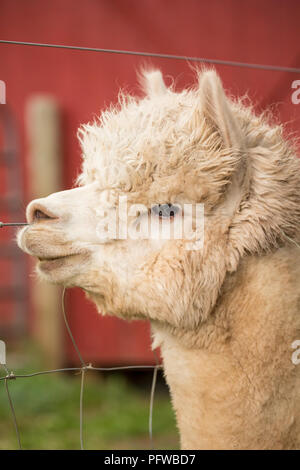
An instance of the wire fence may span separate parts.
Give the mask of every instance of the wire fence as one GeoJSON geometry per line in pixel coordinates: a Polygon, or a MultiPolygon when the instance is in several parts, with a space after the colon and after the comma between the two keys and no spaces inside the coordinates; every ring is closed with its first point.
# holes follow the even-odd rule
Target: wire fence
{"type": "MultiPolygon", "coordinates": [[[[6,358],[2,359],[1,364],[7,375],[0,377],[0,381],[4,381],[7,396],[11,412],[19,449],[22,450],[21,437],[16,415],[15,409],[8,385],[9,381],[24,378],[28,378],[43,375],[64,372],[68,372],[72,371],[81,373],[80,395],[79,404],[79,433],[80,449],[84,450],[83,430],[84,412],[83,401],[85,380],[85,376],[88,371],[99,371],[103,372],[111,371],[140,370],[153,369],[153,375],[151,387],[149,406],[149,411],[148,430],[149,434],[150,448],[153,449],[153,433],[152,429],[153,419],[153,410],[155,389],[157,380],[157,373],[159,369],[162,369],[162,365],[158,363],[157,357],[154,353],[156,364],[155,366],[149,365],[109,367],[95,367],[91,364],[87,364],[83,358],[73,335],[67,318],[65,306],[65,296],[66,288],[64,288],[62,295],[62,312],[66,328],[71,340],[81,365],[80,367],[64,368],[41,371],[25,374],[14,374],[14,372],[8,369],[6,362],[6,358]]],[[[0,221],[0,228],[11,226],[23,226],[30,225],[27,223],[4,223],[0,221]]]]}
{"type": "MultiPolygon", "coordinates": [[[[65,309],[65,290],[64,288],[62,299],[62,309],[65,325],[74,347],[80,362],[80,367],[76,367],[56,369],[35,372],[27,374],[16,374],[8,368],[7,364],[1,364],[6,374],[0,378],[0,382],[4,381],[7,396],[18,443],[18,448],[22,450],[21,437],[13,401],[10,393],[9,384],[10,380],[16,380],[48,374],[54,374],[64,372],[81,372],[79,408],[79,433],[80,449],[84,449],[83,431],[84,413],[84,405],[83,401],[85,385],[86,374],[91,371],[99,371],[103,372],[110,371],[139,370],[153,369],[153,375],[150,394],[148,428],[150,449],[153,449],[153,411],[155,390],[157,379],[157,374],[162,368],[155,355],[156,365],[125,366],[115,367],[95,367],[91,364],[86,364],[79,350],[70,328],[65,309]]],[[[242,62],[186,56],[168,54],[122,50],[66,45],[38,43],[19,41],[5,40],[1,39],[0,44],[29,46],[80,51],[105,53],[147,57],[188,61],[252,69],[283,72],[290,73],[300,73],[300,68],[265,64],[257,64],[242,62]]],[[[7,226],[29,225],[25,223],[6,223],[0,222],[0,228],[7,226]]]]}
{"type": "Polygon", "coordinates": [[[209,58],[180,55],[139,51],[135,51],[115,49],[110,49],[90,47],[67,45],[43,43],[37,43],[22,41],[0,40],[0,44],[13,45],[17,45],[50,48],[72,50],[90,52],[96,52],[112,54],[116,54],[154,58],[164,59],[179,60],[228,66],[254,69],[270,71],[275,71],[291,73],[300,73],[300,68],[266,64],[259,64],[235,61],[231,61],[219,59],[209,59],[209,58]]]}
{"type": "Polygon", "coordinates": [[[6,373],[5,376],[0,377],[0,381],[4,381],[8,401],[11,411],[12,418],[17,438],[18,448],[22,451],[21,437],[13,401],[10,392],[9,385],[9,381],[14,380],[34,377],[42,375],[66,372],[81,372],[81,374],[79,408],[79,435],[80,449],[84,450],[83,430],[84,416],[84,408],[83,403],[85,380],[86,373],[90,371],[99,371],[104,372],[111,371],[142,370],[153,369],[153,374],[150,394],[149,407],[148,432],[149,434],[149,448],[153,450],[153,411],[155,390],[157,379],[157,374],[158,370],[162,369],[162,365],[158,363],[158,360],[155,354],[156,365],[149,365],[109,367],[95,367],[91,364],[86,364],[80,352],[70,328],[65,309],[65,290],[64,288],[62,296],[62,311],[65,324],[81,365],[80,367],[62,368],[35,372],[27,374],[16,374],[8,368],[7,364],[1,364],[6,373]]]}

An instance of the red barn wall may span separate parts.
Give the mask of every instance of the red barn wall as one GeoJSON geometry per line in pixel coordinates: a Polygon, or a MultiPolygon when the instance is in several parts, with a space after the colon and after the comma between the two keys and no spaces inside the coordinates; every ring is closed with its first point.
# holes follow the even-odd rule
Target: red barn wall
{"type": "MultiPolygon", "coordinates": [[[[242,2],[238,0],[212,0],[208,1],[190,0],[94,0],[53,0],[47,3],[36,0],[2,0],[0,4],[0,33],[1,39],[166,53],[254,63],[300,67],[299,19],[300,15],[300,3],[296,0],[283,1],[273,0],[242,2]]],[[[72,185],[80,167],[80,152],[75,133],[79,125],[90,120],[107,104],[115,100],[120,86],[132,93],[139,92],[135,73],[142,65],[151,64],[162,69],[168,82],[175,78],[178,89],[193,82],[193,72],[188,61],[152,59],[134,56],[7,45],[0,44],[0,79],[5,81],[7,86],[7,101],[15,114],[21,135],[22,153],[22,163],[27,174],[27,153],[24,123],[24,113],[26,101],[31,94],[43,92],[56,96],[63,113],[65,188],[72,185]]],[[[85,360],[120,363],[152,361],[152,355],[149,348],[148,325],[141,323],[126,323],[116,319],[99,317],[92,304],[86,301],[81,291],[76,289],[68,293],[67,304],[71,326],[85,360]]],[[[226,87],[234,94],[249,94],[258,111],[275,102],[275,111],[280,118],[289,122],[289,129],[298,133],[300,107],[291,103],[291,83],[300,77],[295,74],[225,66],[216,66],[226,87]]],[[[66,359],[74,360],[72,346],[66,341],[66,359]]],[[[26,196],[24,203],[28,202],[28,181],[24,180],[26,196]]],[[[34,324],[34,313],[29,320],[34,324]]]]}

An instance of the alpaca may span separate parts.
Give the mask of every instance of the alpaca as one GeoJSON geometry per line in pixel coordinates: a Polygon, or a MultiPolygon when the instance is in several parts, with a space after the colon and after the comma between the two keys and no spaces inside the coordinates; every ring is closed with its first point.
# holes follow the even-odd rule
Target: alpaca
{"type": "MultiPolygon", "coordinates": [[[[179,92],[166,86],[160,70],[143,71],[141,79],[144,94],[141,99],[120,93],[118,105],[103,112],[98,120],[80,128],[79,135],[83,155],[82,168],[75,188],[32,201],[27,208],[27,219],[30,225],[18,233],[18,247],[38,259],[37,272],[46,281],[82,288],[102,314],[108,313],[127,319],[148,319],[151,323],[154,348],[160,346],[166,380],[169,385],[183,449],[295,449],[300,447],[300,368],[292,362],[292,342],[300,338],[300,251],[298,247],[300,218],[300,171],[294,143],[284,138],[282,125],[271,124],[265,115],[258,115],[241,99],[234,99],[226,95],[219,77],[214,70],[198,70],[196,86],[179,92]],[[138,204],[139,211],[132,213],[127,205],[128,223],[142,227],[152,219],[175,227],[179,205],[200,203],[204,206],[204,237],[201,249],[187,249],[188,238],[162,237],[160,232],[151,236],[129,237],[99,236],[99,224],[112,222],[124,196],[130,205],[138,204]]],[[[119,228],[125,226],[123,218],[118,219],[119,228]]],[[[200,234],[194,231],[195,240],[200,234]]]]}

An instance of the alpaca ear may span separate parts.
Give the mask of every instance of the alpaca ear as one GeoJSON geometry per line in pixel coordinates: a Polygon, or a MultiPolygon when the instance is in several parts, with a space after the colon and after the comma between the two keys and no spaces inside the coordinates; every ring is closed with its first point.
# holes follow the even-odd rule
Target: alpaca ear
{"type": "Polygon", "coordinates": [[[226,148],[242,148],[242,135],[237,121],[230,107],[224,90],[220,78],[214,70],[209,70],[199,74],[198,103],[198,112],[207,119],[220,134],[226,148]]]}
{"type": "Polygon", "coordinates": [[[218,132],[223,142],[225,149],[229,149],[229,153],[234,153],[236,156],[232,158],[234,169],[230,182],[227,187],[223,203],[219,209],[221,213],[232,218],[239,207],[243,195],[249,184],[248,180],[243,139],[241,129],[227,98],[220,79],[215,70],[210,70],[202,73],[199,77],[198,100],[198,109],[199,119],[205,118],[218,132]]]}
{"type": "Polygon", "coordinates": [[[150,70],[146,71],[142,71],[142,72],[140,76],[140,81],[143,89],[146,94],[151,97],[152,96],[165,94],[167,92],[167,88],[164,82],[162,74],[160,70],[154,70],[148,71],[150,70]]]}

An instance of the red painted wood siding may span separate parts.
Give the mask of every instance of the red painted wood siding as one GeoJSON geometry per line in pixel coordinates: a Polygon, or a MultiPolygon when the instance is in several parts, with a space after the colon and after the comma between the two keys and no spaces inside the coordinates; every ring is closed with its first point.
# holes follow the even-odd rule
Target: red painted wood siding
{"type": "MultiPolygon", "coordinates": [[[[0,36],[5,39],[168,53],[256,63],[274,64],[300,67],[300,49],[299,34],[300,2],[296,0],[281,1],[273,0],[242,2],[238,0],[212,0],[208,2],[196,0],[72,0],[53,0],[47,3],[36,0],[2,0],[0,4],[0,36]]],[[[27,98],[33,93],[42,92],[54,95],[61,105],[63,112],[65,186],[69,187],[76,177],[80,163],[80,153],[76,138],[76,131],[80,123],[88,121],[107,104],[115,100],[120,86],[131,92],[139,92],[136,79],[136,71],[141,65],[152,64],[162,69],[169,83],[174,76],[179,89],[193,82],[193,73],[188,63],[182,61],[153,59],[107,54],[15,46],[0,45],[0,79],[7,83],[7,100],[16,115],[21,135],[23,163],[26,170],[27,160],[24,126],[24,108],[27,98]]],[[[111,363],[152,361],[152,355],[149,348],[148,327],[144,324],[132,323],[128,324],[113,318],[100,318],[79,289],[68,293],[68,309],[71,326],[86,360],[111,363]]],[[[249,93],[259,111],[271,103],[277,103],[276,111],[282,119],[290,122],[289,129],[298,132],[300,106],[291,104],[291,82],[300,76],[285,73],[217,66],[225,85],[233,94],[249,93]]],[[[66,356],[69,360],[74,358],[71,346],[67,341],[66,356]]]]}

